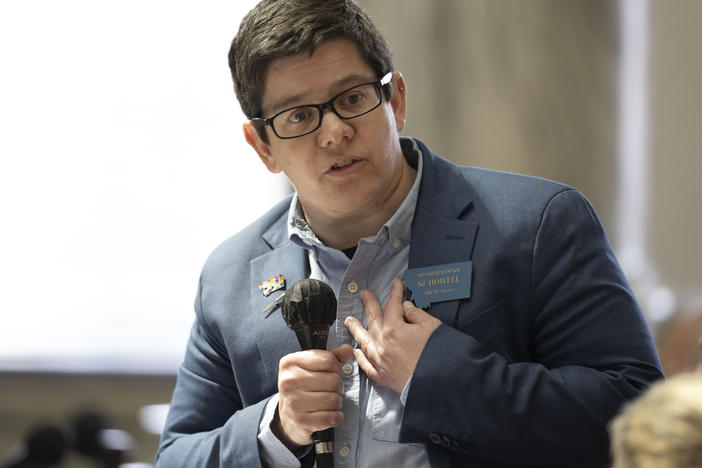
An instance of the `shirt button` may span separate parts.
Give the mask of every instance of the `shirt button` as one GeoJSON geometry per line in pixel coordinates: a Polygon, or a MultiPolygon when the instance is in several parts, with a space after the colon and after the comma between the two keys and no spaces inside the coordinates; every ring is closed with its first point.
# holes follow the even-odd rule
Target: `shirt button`
{"type": "Polygon", "coordinates": [[[345,457],[349,454],[350,450],[350,448],[348,444],[344,444],[339,450],[338,452],[341,457],[345,457]]]}
{"type": "Polygon", "coordinates": [[[352,294],[354,294],[358,292],[359,288],[358,284],[355,281],[351,281],[347,286],[348,291],[352,294]]]}
{"type": "Polygon", "coordinates": [[[395,249],[400,249],[398,248],[402,247],[402,242],[398,239],[396,239],[392,244],[395,249]]]}
{"type": "Polygon", "coordinates": [[[345,362],[342,366],[342,372],[346,375],[348,375],[352,373],[354,368],[353,364],[352,364],[349,362],[345,362]]]}

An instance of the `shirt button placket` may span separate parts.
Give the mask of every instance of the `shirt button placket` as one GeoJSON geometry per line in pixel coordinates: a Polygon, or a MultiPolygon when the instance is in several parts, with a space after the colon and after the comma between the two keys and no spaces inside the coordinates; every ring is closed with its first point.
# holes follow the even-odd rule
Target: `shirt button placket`
{"type": "Polygon", "coordinates": [[[342,372],[345,376],[349,376],[353,373],[354,367],[352,363],[347,361],[342,366],[342,372]]]}

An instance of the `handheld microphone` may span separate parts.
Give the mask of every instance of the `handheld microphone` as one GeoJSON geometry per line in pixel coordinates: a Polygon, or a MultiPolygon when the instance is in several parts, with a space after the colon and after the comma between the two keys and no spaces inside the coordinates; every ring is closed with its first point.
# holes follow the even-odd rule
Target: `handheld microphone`
{"type": "MultiPolygon", "coordinates": [[[[336,299],[333,291],[329,285],[319,280],[308,278],[296,282],[284,295],[281,309],[283,317],[288,327],[295,331],[302,350],[315,349],[326,349],[329,328],[336,318],[336,299]]],[[[315,457],[318,468],[333,468],[333,451],[334,429],[329,428],[325,430],[314,432],[312,436],[315,448],[315,457]]]]}

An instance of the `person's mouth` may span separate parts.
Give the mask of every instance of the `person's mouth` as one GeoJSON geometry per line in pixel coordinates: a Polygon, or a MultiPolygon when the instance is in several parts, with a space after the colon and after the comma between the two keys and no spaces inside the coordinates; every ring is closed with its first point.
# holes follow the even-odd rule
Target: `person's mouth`
{"type": "Polygon", "coordinates": [[[328,173],[342,173],[350,170],[361,161],[357,159],[350,158],[348,159],[340,160],[333,164],[329,169],[328,173]]]}
{"type": "Polygon", "coordinates": [[[349,166],[355,162],[357,161],[353,159],[349,159],[339,162],[338,162],[331,167],[332,170],[339,169],[349,166]]]}

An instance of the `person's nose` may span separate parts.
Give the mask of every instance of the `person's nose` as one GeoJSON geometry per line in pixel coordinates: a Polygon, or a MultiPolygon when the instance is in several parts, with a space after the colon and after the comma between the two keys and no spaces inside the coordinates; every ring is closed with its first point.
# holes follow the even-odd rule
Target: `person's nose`
{"type": "Polygon", "coordinates": [[[354,132],[353,128],[347,120],[342,119],[330,109],[324,109],[322,116],[322,122],[318,134],[318,142],[320,146],[326,148],[340,144],[345,139],[349,139],[353,136],[354,132]]]}

